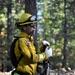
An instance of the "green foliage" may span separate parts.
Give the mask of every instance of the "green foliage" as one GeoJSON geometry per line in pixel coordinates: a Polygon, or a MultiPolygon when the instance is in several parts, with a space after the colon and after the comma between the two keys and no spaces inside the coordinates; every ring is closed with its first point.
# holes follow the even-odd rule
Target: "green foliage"
{"type": "MultiPolygon", "coordinates": [[[[53,55],[54,57],[61,56],[61,59],[63,55],[62,51],[63,53],[64,43],[64,22],[65,18],[64,9],[64,1],[62,0],[49,0],[51,1],[47,0],[43,0],[45,1],[40,0],[40,5],[37,6],[39,7],[38,12],[40,11],[41,12],[41,16],[42,16],[40,20],[42,21],[40,23],[39,21],[38,27],[39,25],[38,31],[39,29],[38,34],[39,39],[38,37],[39,42],[40,42],[44,39],[48,40],[51,44],[51,46],[53,50],[53,55]]],[[[67,54],[69,54],[65,56],[68,56],[66,60],[67,60],[67,63],[69,67],[71,64],[72,68],[75,64],[74,63],[75,59],[74,57],[75,51],[74,53],[75,47],[75,39],[74,41],[75,35],[74,37],[75,33],[75,22],[74,24],[75,19],[74,12],[75,14],[74,10],[75,10],[73,7],[74,7],[73,3],[74,5],[74,1],[68,0],[70,1],[67,1],[66,11],[67,15],[66,17],[67,25],[67,32],[68,38],[67,36],[68,41],[67,48],[67,54]],[[71,51],[70,53],[70,49],[71,47],[71,51]],[[70,58],[71,60],[69,63],[70,58]]],[[[58,58],[54,60],[56,60],[56,61],[60,62],[59,58],[58,58]]],[[[62,64],[62,61],[61,62],[62,64]]]]}
{"type": "MultiPolygon", "coordinates": [[[[42,41],[42,40],[46,39],[45,40],[49,41],[53,50],[53,57],[56,59],[53,59],[57,62],[55,63],[62,63],[63,50],[64,44],[64,24],[65,20],[64,7],[64,1],[62,0],[39,0],[39,1],[37,0],[36,4],[37,8],[37,15],[38,21],[37,26],[37,30],[38,36],[37,34],[38,42],[37,40],[38,44],[39,47],[42,41]]],[[[19,30],[15,28],[15,22],[19,20],[18,19],[24,12],[25,7],[24,0],[20,0],[16,1],[17,0],[10,0],[13,2],[9,2],[9,0],[0,0],[0,46],[2,51],[4,47],[5,49],[3,50],[7,50],[6,49],[8,42],[6,42],[7,40],[7,26],[8,28],[7,21],[8,17],[7,16],[7,4],[10,3],[12,4],[12,15],[11,24],[13,28],[13,32],[12,32],[13,34],[11,35],[17,35],[18,32],[19,34],[19,30]]],[[[67,0],[66,13],[67,13],[66,17],[67,25],[67,34],[68,38],[67,36],[68,41],[67,46],[67,62],[69,66],[74,67],[75,67],[74,60],[75,62],[75,57],[74,59],[75,53],[75,14],[74,16],[75,12],[74,0],[67,0]]]]}
{"type": "MultiPolygon", "coordinates": [[[[19,29],[18,31],[15,27],[15,23],[21,15],[22,14],[24,13],[24,5],[22,8],[22,4],[17,1],[17,2],[16,4],[16,0],[11,0],[11,2],[8,0],[0,0],[0,51],[4,52],[8,52],[3,54],[2,55],[1,57],[0,55],[0,60],[3,60],[9,59],[9,54],[8,53],[9,51],[8,50],[10,47],[9,45],[11,44],[9,44],[10,40],[7,41],[7,36],[8,38],[7,32],[9,34],[10,33],[12,33],[11,36],[8,36],[10,37],[18,34],[16,33],[19,33],[19,29]],[[8,15],[8,7],[6,6],[11,5],[11,13],[9,14],[12,14],[11,20],[9,19],[11,22],[9,22],[11,27],[9,28],[11,28],[9,32],[6,31],[8,31],[8,18],[9,18],[11,17],[9,16],[10,17],[6,16],[8,15]],[[8,49],[6,48],[8,47],[8,49]],[[12,31],[12,29],[13,29],[13,30],[12,31]]],[[[13,39],[12,38],[14,37],[10,38],[12,41],[13,39]]],[[[1,52],[0,54],[1,55],[1,52]]],[[[2,62],[3,62],[4,61],[2,61],[2,62]]]]}

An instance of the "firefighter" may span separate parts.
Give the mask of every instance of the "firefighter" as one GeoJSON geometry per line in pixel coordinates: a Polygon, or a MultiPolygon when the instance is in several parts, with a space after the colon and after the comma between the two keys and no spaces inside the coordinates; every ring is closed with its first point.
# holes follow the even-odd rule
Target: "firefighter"
{"type": "MultiPolygon", "coordinates": [[[[16,42],[15,46],[15,50],[16,58],[19,59],[20,55],[23,54],[23,56],[19,63],[18,64],[17,68],[16,69],[17,74],[22,75],[36,75],[37,67],[37,63],[43,61],[47,59],[51,56],[52,56],[52,52],[51,54],[52,49],[50,48],[46,48],[45,51],[40,54],[37,54],[36,52],[36,48],[34,44],[33,34],[34,36],[36,29],[36,24],[37,20],[35,16],[32,16],[32,15],[28,13],[24,13],[20,18],[18,22],[15,24],[18,29],[20,30],[20,35],[19,33],[18,37],[22,37],[18,39],[20,40],[16,42]],[[19,51],[18,45],[18,43],[21,49],[21,51],[19,51]]],[[[45,43],[42,44],[49,44],[46,40],[45,43]]]]}

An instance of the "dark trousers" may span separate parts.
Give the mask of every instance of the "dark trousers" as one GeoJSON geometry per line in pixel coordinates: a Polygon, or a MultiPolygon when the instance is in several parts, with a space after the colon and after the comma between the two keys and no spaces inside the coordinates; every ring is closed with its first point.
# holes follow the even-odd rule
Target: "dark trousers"
{"type": "Polygon", "coordinates": [[[14,75],[16,73],[20,75],[30,75],[30,74],[26,72],[24,73],[20,71],[14,70],[11,75],[14,75]]]}

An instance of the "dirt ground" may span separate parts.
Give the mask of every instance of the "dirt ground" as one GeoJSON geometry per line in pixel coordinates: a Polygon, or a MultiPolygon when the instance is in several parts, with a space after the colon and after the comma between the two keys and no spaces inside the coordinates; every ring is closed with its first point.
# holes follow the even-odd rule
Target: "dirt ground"
{"type": "MultiPolygon", "coordinates": [[[[70,72],[58,71],[52,70],[51,72],[50,70],[50,75],[75,75],[75,71],[70,72]]],[[[11,75],[11,71],[9,72],[0,72],[0,75],[11,75]]]]}

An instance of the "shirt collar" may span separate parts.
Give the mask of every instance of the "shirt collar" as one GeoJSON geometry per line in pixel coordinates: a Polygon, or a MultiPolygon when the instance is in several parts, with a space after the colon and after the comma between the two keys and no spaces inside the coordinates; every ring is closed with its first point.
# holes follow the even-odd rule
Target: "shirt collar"
{"type": "Polygon", "coordinates": [[[33,36],[31,36],[24,32],[20,32],[19,37],[28,38],[29,40],[33,40],[33,36]]]}

